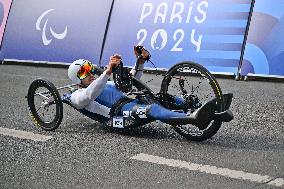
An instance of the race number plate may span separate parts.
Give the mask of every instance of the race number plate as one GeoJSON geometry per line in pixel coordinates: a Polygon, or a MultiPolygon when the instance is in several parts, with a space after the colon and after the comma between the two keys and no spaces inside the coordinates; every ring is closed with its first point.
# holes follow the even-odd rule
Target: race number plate
{"type": "Polygon", "coordinates": [[[147,118],[146,114],[147,116],[147,111],[146,107],[140,107],[136,110],[136,115],[137,113],[138,117],[143,119],[147,118]]]}
{"type": "Polygon", "coordinates": [[[116,128],[124,128],[124,118],[121,116],[116,116],[112,118],[112,126],[116,128]]]}

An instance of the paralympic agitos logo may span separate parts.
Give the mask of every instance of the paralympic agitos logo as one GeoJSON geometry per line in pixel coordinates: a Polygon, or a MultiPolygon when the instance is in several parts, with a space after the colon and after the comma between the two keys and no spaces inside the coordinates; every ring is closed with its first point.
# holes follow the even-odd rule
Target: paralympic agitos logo
{"type": "MultiPolygon", "coordinates": [[[[139,23],[145,25],[146,23],[153,22],[150,24],[159,24],[160,27],[165,24],[170,25],[191,24],[189,23],[195,22],[196,24],[200,24],[204,23],[207,18],[207,9],[209,5],[207,1],[202,1],[198,3],[192,1],[188,3],[179,2],[175,2],[170,6],[165,2],[160,3],[156,8],[153,3],[144,3],[141,12],[140,16],[139,23]],[[196,12],[196,15],[193,15],[193,12],[196,12]]],[[[149,38],[151,44],[150,45],[153,50],[163,50],[167,45],[170,49],[170,51],[183,51],[183,49],[188,47],[182,46],[182,42],[186,40],[186,44],[195,46],[196,52],[200,52],[202,41],[203,35],[199,34],[197,30],[193,28],[188,35],[188,29],[179,27],[174,31],[168,31],[164,28],[160,28],[154,31],[153,33],[145,28],[141,28],[137,33],[137,39],[139,45],[145,45],[145,41],[149,38]],[[173,40],[173,46],[171,41],[169,40],[173,40]]]]}
{"type": "Polygon", "coordinates": [[[49,28],[49,33],[50,31],[49,39],[47,34],[48,30],[48,18],[46,18],[49,13],[55,10],[53,9],[49,9],[41,14],[38,18],[36,24],[36,30],[41,31],[42,33],[42,41],[44,45],[48,45],[52,42],[53,38],[58,39],[64,39],[67,35],[68,30],[67,25],[62,33],[56,33],[50,25],[49,28]],[[44,22],[43,27],[41,26],[42,21],[44,22]],[[44,20],[46,21],[43,21],[44,20]]]}

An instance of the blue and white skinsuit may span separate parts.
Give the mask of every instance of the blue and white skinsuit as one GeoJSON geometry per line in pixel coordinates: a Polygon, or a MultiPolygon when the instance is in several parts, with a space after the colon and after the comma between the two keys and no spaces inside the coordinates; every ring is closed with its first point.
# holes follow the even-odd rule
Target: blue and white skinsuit
{"type": "MultiPolygon", "coordinates": [[[[113,105],[119,100],[125,96],[115,85],[113,81],[108,81],[110,76],[106,74],[106,70],[86,88],[81,88],[73,92],[70,97],[70,101],[72,105],[79,109],[86,111],[90,114],[94,116],[102,116],[106,119],[110,119],[110,111],[113,105]]],[[[174,117],[184,117],[187,115],[184,113],[174,112],[167,109],[156,103],[150,104],[143,104],[136,99],[122,106],[121,111],[121,115],[123,111],[124,112],[131,112],[135,106],[139,105],[140,108],[144,108],[145,110],[146,105],[149,110],[147,114],[147,118],[149,117],[153,119],[163,121],[161,122],[166,122],[169,118],[174,117]]],[[[132,69],[130,74],[135,75],[136,79],[140,79],[144,71],[138,71],[137,74],[135,69],[132,69]]],[[[140,63],[138,70],[143,70],[144,65],[140,63]]]]}

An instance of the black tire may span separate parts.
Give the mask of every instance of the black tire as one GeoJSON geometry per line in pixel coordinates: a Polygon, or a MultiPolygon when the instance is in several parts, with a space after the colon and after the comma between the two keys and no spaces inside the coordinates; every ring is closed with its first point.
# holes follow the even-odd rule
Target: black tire
{"type": "Polygon", "coordinates": [[[42,79],[37,79],[32,82],[28,90],[27,101],[28,99],[28,104],[32,117],[35,122],[37,126],[47,131],[51,131],[56,129],[57,128],[58,128],[62,121],[63,115],[63,104],[59,93],[55,86],[49,81],[42,79]],[[53,114],[48,117],[44,114],[49,112],[53,114]],[[40,93],[44,96],[38,95],[39,94],[37,93],[40,93]]]}
{"type": "MultiPolygon", "coordinates": [[[[163,94],[164,99],[176,97],[190,99],[190,105],[186,107],[181,109],[183,112],[188,113],[189,111],[193,112],[207,102],[212,99],[216,98],[216,112],[222,112],[224,109],[224,105],[222,92],[219,85],[217,81],[214,77],[207,69],[200,65],[192,62],[182,62],[173,66],[166,74],[162,82],[160,94],[163,94]],[[206,99],[203,97],[207,97],[206,99]]],[[[177,124],[173,126],[176,132],[189,140],[198,141],[202,141],[207,139],[215,135],[221,126],[222,122],[212,120],[206,128],[199,128],[193,125],[183,125],[177,124]]],[[[165,100],[165,106],[169,106],[166,108],[175,109],[178,107],[171,107],[169,100],[165,100]]]]}

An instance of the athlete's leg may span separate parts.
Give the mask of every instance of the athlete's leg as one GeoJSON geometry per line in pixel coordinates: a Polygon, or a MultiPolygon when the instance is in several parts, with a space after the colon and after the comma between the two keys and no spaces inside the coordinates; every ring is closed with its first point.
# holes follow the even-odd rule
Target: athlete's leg
{"type": "Polygon", "coordinates": [[[176,112],[170,110],[163,107],[162,106],[155,103],[156,104],[151,104],[150,107],[149,115],[155,119],[159,120],[163,122],[167,121],[169,118],[178,117],[186,117],[186,113],[176,112]]]}
{"type": "MultiPolygon", "coordinates": [[[[175,117],[186,117],[186,113],[175,112],[165,108],[160,105],[155,103],[153,104],[148,105],[144,104],[139,104],[139,102],[140,101],[136,100],[126,104],[122,107],[122,112],[126,111],[131,112],[135,109],[139,110],[140,112],[143,108],[147,114],[145,115],[150,117],[148,118],[152,118],[156,120],[161,120],[159,121],[165,122],[169,119],[175,117]]],[[[138,114],[140,113],[138,112],[133,112],[138,114]]]]}

